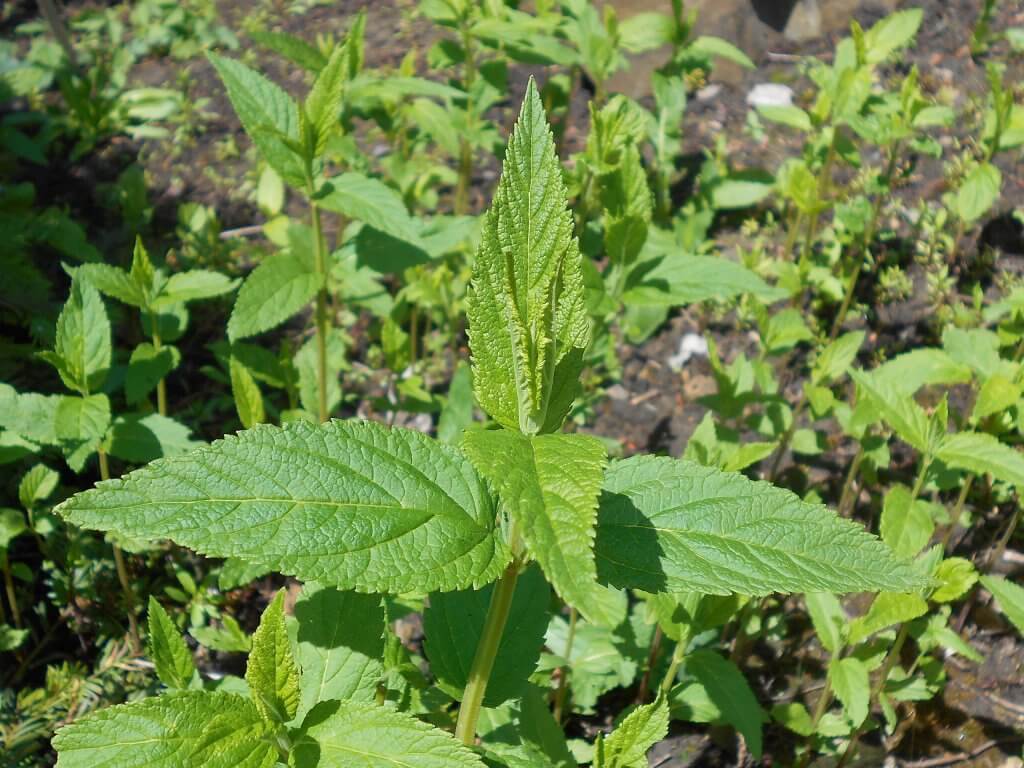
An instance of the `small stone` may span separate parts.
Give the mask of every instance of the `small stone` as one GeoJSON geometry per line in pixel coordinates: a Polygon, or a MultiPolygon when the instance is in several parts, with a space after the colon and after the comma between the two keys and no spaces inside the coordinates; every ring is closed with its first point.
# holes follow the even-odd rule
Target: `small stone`
{"type": "Polygon", "coordinates": [[[722,91],[722,87],[719,83],[714,83],[698,90],[696,94],[697,101],[710,101],[716,98],[722,91]]]}
{"type": "Polygon", "coordinates": [[[671,369],[677,371],[681,370],[689,360],[695,357],[707,357],[708,353],[708,345],[704,337],[698,334],[690,332],[685,334],[680,341],[678,352],[666,361],[671,369]]]}
{"type": "Polygon", "coordinates": [[[749,105],[754,107],[773,106],[791,106],[793,102],[793,90],[785,85],[773,83],[758,83],[748,94],[746,100],[749,105]]]}

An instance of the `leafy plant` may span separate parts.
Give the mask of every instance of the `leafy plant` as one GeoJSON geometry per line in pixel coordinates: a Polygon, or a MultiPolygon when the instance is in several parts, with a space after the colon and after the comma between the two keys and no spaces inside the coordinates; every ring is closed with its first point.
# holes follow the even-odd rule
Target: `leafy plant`
{"type": "MultiPolygon", "coordinates": [[[[416,432],[358,421],[256,427],[179,458],[167,459],[71,498],[57,509],[70,523],[138,539],[166,538],[210,556],[230,557],[316,583],[296,607],[297,635],[290,635],[280,593],[266,610],[253,640],[246,674],[247,696],[197,684],[189,654],[158,605],[150,605],[150,633],[158,673],[170,692],[92,714],[62,729],[54,740],[62,768],[97,765],[115,759],[128,765],[172,765],[179,761],[266,766],[283,758],[298,766],[326,765],[356,751],[372,766],[400,760],[421,765],[482,765],[474,750],[483,702],[518,693],[532,669],[507,647],[510,616],[517,605],[528,614],[544,601],[516,601],[518,591],[542,583],[526,568],[532,560],[559,597],[593,625],[616,625],[622,618],[615,590],[640,589],[655,595],[695,589],[707,595],[783,591],[914,590],[923,584],[919,571],[857,526],[779,489],[680,460],[642,456],[609,464],[600,440],[559,431],[578,387],[578,374],[589,335],[580,258],[554,147],[537,88],[531,82],[506,153],[502,177],[483,225],[468,307],[474,393],[495,427],[466,429],[458,449],[416,432]],[[380,667],[356,687],[324,685],[324,640],[317,640],[320,619],[304,605],[323,600],[353,629],[360,593],[391,595],[416,590],[430,591],[438,612],[453,590],[479,589],[494,582],[486,614],[477,612],[468,636],[478,638],[467,673],[446,673],[442,654],[458,652],[444,641],[432,646],[440,677],[460,703],[454,738],[399,707],[380,706],[380,667]],[[146,748],[128,748],[145,733],[146,748]]],[[[662,699],[635,712],[594,749],[597,765],[632,765],[666,729],[666,701],[662,699]]],[[[680,641],[664,690],[670,690],[687,644],[680,641]]],[[[437,615],[427,628],[449,621],[437,615]]]]}

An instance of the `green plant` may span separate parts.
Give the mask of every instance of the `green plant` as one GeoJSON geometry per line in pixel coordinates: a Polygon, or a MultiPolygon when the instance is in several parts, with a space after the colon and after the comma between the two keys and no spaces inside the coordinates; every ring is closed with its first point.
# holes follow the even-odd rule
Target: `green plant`
{"type": "MultiPolygon", "coordinates": [[[[924,584],[918,570],[854,524],[780,489],[684,461],[646,456],[608,463],[602,442],[586,435],[559,433],[575,395],[590,330],[583,297],[582,265],[553,144],[537,88],[531,83],[505,156],[502,177],[482,229],[468,308],[474,391],[493,428],[469,427],[457,449],[416,432],[359,421],[257,427],[182,457],[168,459],[73,497],[57,509],[72,524],[141,539],[166,538],[210,556],[231,557],[309,582],[295,610],[295,634],[290,634],[280,593],[265,611],[253,640],[242,695],[197,679],[190,655],[157,603],[150,602],[150,642],[158,673],[170,692],[90,714],[61,730],[54,741],[62,768],[99,765],[114,759],[128,765],[269,765],[285,759],[298,766],[329,765],[356,751],[366,764],[483,765],[475,747],[482,707],[518,698],[522,742],[511,754],[528,760],[543,708],[525,720],[532,694],[527,684],[541,649],[538,635],[518,653],[508,645],[525,641],[517,628],[545,626],[549,588],[591,625],[615,625],[623,619],[621,589],[641,589],[654,596],[694,590],[710,596],[808,590],[915,590],[924,584]],[[381,595],[429,591],[428,652],[446,695],[405,696],[414,674],[407,669],[400,683],[389,676],[381,595]],[[446,721],[448,695],[460,700],[454,737],[416,718],[416,713],[446,721]],[[349,661],[364,671],[356,676],[332,672],[349,661]],[[327,633],[324,622],[336,622],[342,634],[327,633]],[[461,632],[449,623],[471,620],[461,632]]],[[[614,734],[595,743],[595,765],[634,765],[667,728],[668,708],[663,696],[631,714],[614,734]]],[[[681,634],[662,690],[670,693],[688,645],[681,634]]],[[[482,753],[507,765],[505,759],[484,740],[482,753]]],[[[558,735],[547,750],[566,748],[558,735]]]]}

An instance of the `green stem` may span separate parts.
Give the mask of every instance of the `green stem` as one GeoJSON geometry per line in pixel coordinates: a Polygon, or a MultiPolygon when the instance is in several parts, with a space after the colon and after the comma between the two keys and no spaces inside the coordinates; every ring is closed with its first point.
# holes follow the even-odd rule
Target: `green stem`
{"type": "Polygon", "coordinates": [[[327,366],[327,344],[328,322],[327,304],[328,300],[327,288],[325,244],[320,210],[313,201],[315,190],[311,176],[307,181],[307,192],[310,200],[314,247],[314,260],[316,273],[320,281],[320,287],[316,295],[315,316],[317,347],[318,415],[319,422],[326,422],[329,416],[328,409],[327,383],[328,379],[327,366]]]}
{"type": "Polygon", "coordinates": [[[913,504],[919,496],[924,484],[928,470],[932,461],[931,456],[925,455],[921,459],[921,464],[911,492],[911,496],[910,503],[913,504]]]}
{"type": "MultiPolygon", "coordinates": [[[[556,722],[561,723],[568,686],[567,681],[569,674],[569,669],[567,665],[560,668],[559,681],[554,700],[553,715],[556,722]]],[[[568,631],[564,656],[567,662],[571,657],[578,617],[578,612],[574,607],[570,607],[570,614],[568,631]]]]}
{"type": "MultiPolygon", "coordinates": [[[[876,700],[882,691],[890,673],[893,667],[898,660],[909,631],[909,623],[902,623],[894,643],[884,661],[878,678],[872,687],[870,695],[871,700],[876,700]]],[[[860,735],[863,731],[864,722],[854,730],[847,747],[835,768],[842,768],[853,754],[860,735]]]]}
{"type": "MultiPolygon", "coordinates": [[[[167,398],[165,377],[161,376],[156,385],[157,395],[158,413],[162,416],[167,416],[167,398]]],[[[150,313],[151,338],[154,350],[158,353],[162,348],[162,340],[158,328],[158,316],[154,313],[150,313]]]]}
{"type": "MultiPolygon", "coordinates": [[[[469,209],[469,192],[472,181],[473,163],[472,147],[466,135],[460,137],[459,150],[458,178],[454,202],[454,211],[456,215],[465,215],[469,209]]],[[[460,26],[464,55],[463,82],[466,93],[466,107],[467,133],[471,131],[474,120],[473,111],[473,100],[471,90],[474,84],[476,72],[475,52],[473,46],[473,40],[467,21],[460,26]]]]}
{"type": "Polygon", "coordinates": [[[667,695],[674,684],[681,664],[685,657],[686,651],[689,641],[689,631],[684,628],[674,649],[669,666],[663,679],[659,690],[667,695]]]}
{"type": "Polygon", "coordinates": [[[855,497],[854,492],[854,487],[857,475],[865,454],[863,441],[858,442],[858,449],[849,467],[840,496],[840,499],[837,511],[838,516],[845,517],[851,512],[855,497]]]}
{"type": "Polygon", "coordinates": [[[22,625],[20,610],[18,603],[10,566],[9,559],[6,552],[0,552],[0,558],[2,558],[3,574],[4,581],[7,598],[11,609],[15,627],[20,629],[22,625]]]}
{"type": "Polygon", "coordinates": [[[495,586],[486,618],[482,635],[477,646],[463,695],[454,736],[465,745],[470,746],[474,744],[477,722],[488,683],[495,661],[500,640],[509,616],[520,565],[517,560],[513,560],[495,586]]]}
{"type": "Polygon", "coordinates": [[[975,478],[975,474],[968,474],[962,486],[955,505],[950,517],[950,522],[941,542],[942,546],[944,552],[948,550],[950,540],[959,523],[966,500],[975,478]]]}
{"type": "MultiPolygon", "coordinates": [[[[126,606],[126,611],[129,624],[129,636],[134,654],[141,654],[142,648],[139,631],[135,616],[135,602],[123,552],[117,544],[112,544],[115,565],[126,606]]],[[[105,481],[110,479],[109,467],[106,452],[102,447],[97,450],[99,462],[101,480],[105,481]]]]}
{"type": "Polygon", "coordinates": [[[775,453],[769,476],[769,481],[774,482],[781,466],[782,459],[788,449],[791,442],[799,425],[799,421],[806,407],[808,402],[806,390],[803,390],[799,399],[793,411],[791,423],[784,434],[775,453]]]}

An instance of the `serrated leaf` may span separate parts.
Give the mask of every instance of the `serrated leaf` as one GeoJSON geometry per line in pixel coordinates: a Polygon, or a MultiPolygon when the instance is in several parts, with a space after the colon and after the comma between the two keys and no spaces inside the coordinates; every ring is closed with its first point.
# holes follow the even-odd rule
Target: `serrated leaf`
{"type": "Polygon", "coordinates": [[[579,251],[573,232],[573,219],[566,206],[567,197],[553,140],[536,85],[531,80],[505,154],[499,186],[484,220],[467,306],[474,384],[477,401],[489,415],[504,426],[530,434],[558,430],[578,390],[583,353],[590,339],[590,327],[586,314],[579,251]]]}
{"type": "Polygon", "coordinates": [[[844,647],[844,629],[848,620],[837,597],[829,593],[811,593],[805,595],[805,601],[807,609],[816,633],[823,647],[832,654],[837,654],[844,647]]]}
{"type": "Polygon", "coordinates": [[[898,557],[914,557],[928,544],[934,531],[934,523],[927,505],[919,500],[912,499],[910,489],[902,485],[895,485],[887,493],[884,500],[879,530],[882,538],[898,557]]]}
{"type": "Polygon", "coordinates": [[[931,348],[921,348],[902,354],[883,364],[872,372],[871,376],[897,392],[902,396],[911,396],[924,385],[931,385],[965,383],[971,381],[971,371],[967,366],[959,364],[943,350],[931,348]]]}
{"type": "Polygon", "coordinates": [[[19,648],[29,636],[29,629],[17,629],[5,624],[0,624],[0,652],[6,652],[15,650],[19,648]]]}
{"type": "Polygon", "coordinates": [[[58,318],[56,329],[55,353],[60,360],[58,371],[67,386],[84,394],[97,391],[106,379],[111,364],[111,326],[100,294],[90,282],[80,279],[74,279],[71,284],[70,295],[58,318]]]}
{"type": "Polygon", "coordinates": [[[291,755],[294,768],[320,768],[331,765],[340,768],[395,768],[399,766],[414,766],[418,768],[485,768],[483,764],[473,751],[456,740],[448,733],[425,723],[406,713],[364,702],[333,701],[320,704],[307,715],[301,729],[295,736],[291,755]]]}
{"type": "Polygon", "coordinates": [[[856,383],[861,396],[867,398],[877,415],[898,434],[901,439],[922,453],[929,452],[929,421],[926,413],[912,398],[904,396],[885,381],[865,372],[854,370],[849,373],[856,383]]]}
{"type": "Polygon", "coordinates": [[[952,602],[962,596],[977,582],[979,577],[972,562],[964,558],[956,557],[950,557],[940,563],[934,574],[935,579],[940,585],[930,596],[930,600],[940,603],[952,602]]]}
{"type": "Polygon", "coordinates": [[[153,303],[153,308],[158,309],[171,305],[213,298],[229,293],[237,286],[238,281],[224,274],[209,270],[195,269],[171,275],[164,286],[160,294],[153,303]]]}
{"type": "Polygon", "coordinates": [[[891,592],[881,592],[875,598],[866,614],[855,619],[850,623],[849,640],[850,645],[856,645],[872,635],[889,627],[912,620],[928,612],[927,602],[918,594],[899,594],[891,592]]]}
{"type": "Polygon", "coordinates": [[[294,658],[286,626],[283,606],[285,591],[281,589],[262,614],[259,626],[252,637],[252,643],[245,676],[253,700],[264,718],[277,723],[286,723],[296,716],[300,696],[298,667],[294,658]]]}
{"type": "Polygon", "coordinates": [[[139,308],[145,308],[147,299],[146,293],[126,271],[112,265],[96,263],[94,264],[85,264],[77,268],[75,274],[91,284],[102,293],[129,305],[139,308]]]}
{"type": "Polygon", "coordinates": [[[669,723],[669,709],[667,699],[662,695],[653,703],[636,707],[602,743],[601,757],[594,762],[594,768],[647,768],[648,764],[646,755],[648,750],[667,735],[669,723]]]}
{"type": "Polygon", "coordinates": [[[981,576],[980,580],[982,584],[996,599],[1002,612],[1017,629],[1020,633],[1024,634],[1024,588],[1013,582],[998,576],[981,576]]]}
{"type": "Polygon", "coordinates": [[[383,605],[379,595],[365,594],[306,584],[294,607],[296,623],[296,655],[301,671],[298,718],[302,718],[318,703],[329,699],[374,702],[378,685],[385,673],[383,661],[384,649],[385,617],[383,605]]]}
{"type": "Polygon", "coordinates": [[[842,335],[830,343],[821,352],[815,361],[811,378],[814,383],[832,382],[846,373],[856,356],[865,338],[865,331],[856,331],[842,335]]]}
{"type": "Polygon", "coordinates": [[[86,397],[70,396],[62,397],[57,407],[55,418],[55,432],[58,439],[65,442],[94,444],[104,436],[110,423],[110,403],[106,395],[98,394],[86,397]]]}
{"type": "Polygon", "coordinates": [[[311,72],[318,72],[327,64],[327,58],[317,47],[297,37],[286,33],[264,30],[254,30],[247,33],[253,41],[279,54],[285,58],[311,72]]]}
{"type": "Polygon", "coordinates": [[[272,768],[278,755],[269,725],[260,718],[253,704],[243,697],[234,694],[197,691],[184,691],[101,709],[59,729],[53,739],[53,746],[58,751],[58,768],[181,768],[185,766],[203,766],[207,768],[272,768]]]}
{"type": "Polygon", "coordinates": [[[297,105],[283,89],[240,62],[208,52],[208,57],[218,73],[226,88],[228,96],[243,127],[268,163],[291,185],[302,188],[306,181],[302,158],[285,143],[285,139],[296,141],[299,137],[299,118],[297,105]]]}
{"type": "MultiPolygon", "coordinates": [[[[443,689],[459,701],[469,677],[469,672],[484,626],[493,591],[493,584],[482,589],[430,594],[429,603],[423,614],[425,652],[433,674],[443,689]]],[[[539,567],[533,566],[526,569],[518,578],[507,623],[502,634],[494,667],[488,680],[483,706],[494,707],[519,696],[536,669],[549,619],[550,589],[539,567]]]]}
{"type": "Polygon", "coordinates": [[[476,430],[465,433],[462,444],[463,450],[477,469],[495,488],[529,548],[558,594],[592,622],[614,626],[619,618],[609,614],[598,595],[604,588],[597,584],[593,545],[596,504],[606,460],[605,445],[595,438],[583,435],[543,435],[530,437],[506,430],[490,431],[476,430]]]}
{"type": "Polygon", "coordinates": [[[319,72],[313,86],[307,96],[304,107],[307,117],[315,130],[316,144],[314,152],[315,157],[321,155],[333,130],[338,125],[344,84],[346,79],[348,58],[347,41],[336,45],[327,62],[319,72]]]}
{"type": "Polygon", "coordinates": [[[132,463],[141,464],[160,458],[178,456],[202,445],[202,441],[192,439],[190,429],[174,419],[154,413],[144,415],[132,414],[117,417],[113,422],[107,440],[107,451],[113,456],[132,463]]]}
{"type": "Polygon", "coordinates": [[[56,488],[60,478],[57,472],[43,464],[36,464],[24,475],[19,483],[18,496],[20,502],[24,508],[31,509],[37,502],[42,501],[49,497],[56,488]]]}
{"type": "Polygon", "coordinates": [[[595,547],[599,578],[615,586],[660,591],[758,595],[774,592],[848,592],[883,589],[910,589],[922,586],[924,580],[912,563],[896,559],[887,546],[858,525],[842,519],[822,506],[804,502],[788,491],[732,473],[726,473],[687,461],[644,455],[610,464],[600,499],[595,547]]]}
{"type": "Polygon", "coordinates": [[[417,222],[409,213],[399,193],[381,181],[355,172],[347,172],[331,178],[328,189],[315,199],[315,204],[323,209],[344,215],[348,219],[362,222],[392,237],[423,247],[417,222]]]}
{"type": "Polygon", "coordinates": [[[311,252],[285,252],[270,256],[249,274],[238,293],[227,328],[229,339],[235,340],[255,335],[275,327],[306,307],[323,284],[323,277],[317,274],[311,252]]]}
{"type": "Polygon", "coordinates": [[[133,404],[142,400],[156,387],[158,382],[175,369],[180,364],[180,352],[174,346],[162,346],[159,350],[147,342],[142,342],[132,351],[125,379],[125,397],[127,403],[133,404]]]}
{"type": "Polygon", "coordinates": [[[968,223],[974,222],[987,212],[994,204],[999,197],[1002,180],[1001,172],[998,167],[989,163],[981,163],[972,170],[963,182],[956,196],[956,210],[961,219],[968,223]]]}
{"type": "Polygon", "coordinates": [[[1016,449],[1002,443],[995,437],[986,433],[965,431],[944,436],[935,453],[936,458],[951,467],[978,474],[991,474],[993,478],[1011,484],[1018,488],[1024,488],[1024,456],[1016,449]]]}
{"type": "Polygon", "coordinates": [[[192,655],[177,628],[161,605],[150,595],[148,609],[149,652],[160,680],[169,688],[186,689],[193,678],[195,671],[192,655]]]}
{"type": "Polygon", "coordinates": [[[892,54],[908,45],[914,38],[922,22],[923,12],[919,7],[893,13],[880,20],[865,33],[864,38],[867,61],[872,64],[880,63],[889,58],[892,54]]]}
{"type": "Polygon", "coordinates": [[[829,669],[829,681],[837,697],[844,707],[848,718],[854,726],[859,726],[867,718],[870,700],[870,686],[868,668],[858,659],[851,656],[833,661],[829,669]]]}
{"type": "Polygon", "coordinates": [[[336,421],[316,426],[299,422],[280,428],[262,425],[176,458],[159,460],[140,470],[72,497],[57,509],[66,519],[81,527],[112,531],[136,539],[167,538],[206,555],[254,560],[299,579],[366,591],[390,592],[454,589],[489,583],[503,570],[511,556],[494,535],[494,511],[490,496],[468,461],[453,449],[436,443],[421,433],[358,421],[336,421]]]}
{"type": "Polygon", "coordinates": [[[8,547],[11,541],[18,536],[28,531],[23,513],[15,509],[4,507],[0,509],[0,551],[5,551],[8,547]]]}
{"type": "Polygon", "coordinates": [[[258,385],[248,368],[234,356],[230,356],[229,369],[232,393],[239,419],[245,428],[250,428],[266,420],[262,395],[258,385]]]}

